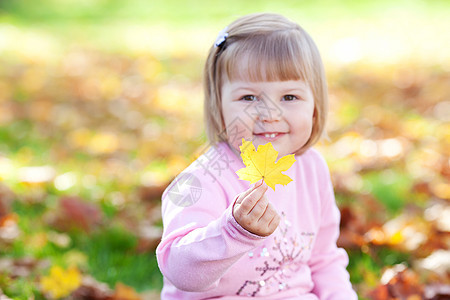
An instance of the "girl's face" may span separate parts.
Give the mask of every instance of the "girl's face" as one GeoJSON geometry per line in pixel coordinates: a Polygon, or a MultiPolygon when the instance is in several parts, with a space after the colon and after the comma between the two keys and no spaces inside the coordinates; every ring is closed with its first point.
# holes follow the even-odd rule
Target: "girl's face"
{"type": "Polygon", "coordinates": [[[222,103],[222,110],[228,142],[238,153],[243,138],[247,140],[252,140],[255,147],[270,142],[279,153],[279,157],[294,153],[307,143],[312,131],[314,110],[314,99],[310,87],[303,80],[277,81],[266,81],[254,82],[238,80],[234,81],[225,81],[221,89],[222,103]]]}

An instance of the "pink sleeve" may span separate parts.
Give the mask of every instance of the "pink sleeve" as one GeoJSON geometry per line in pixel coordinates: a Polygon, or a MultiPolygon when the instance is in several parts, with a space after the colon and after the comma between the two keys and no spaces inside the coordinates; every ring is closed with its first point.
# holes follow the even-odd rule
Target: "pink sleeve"
{"type": "Polygon", "coordinates": [[[197,292],[209,290],[216,287],[220,279],[225,273],[241,256],[261,243],[265,239],[247,231],[238,224],[232,214],[233,200],[227,208],[224,193],[210,188],[204,188],[201,198],[198,202],[188,207],[178,207],[163,195],[163,211],[164,233],[156,252],[159,267],[164,276],[177,288],[184,291],[197,292]]]}
{"type": "Polygon", "coordinates": [[[321,224],[317,236],[309,263],[311,269],[314,286],[313,292],[322,300],[335,300],[339,299],[346,300],[358,299],[356,294],[352,288],[347,270],[348,260],[348,256],[345,250],[337,247],[336,242],[339,235],[340,213],[336,205],[332,186],[327,167],[326,174],[322,179],[322,184],[326,186],[322,195],[322,207],[321,224]]]}

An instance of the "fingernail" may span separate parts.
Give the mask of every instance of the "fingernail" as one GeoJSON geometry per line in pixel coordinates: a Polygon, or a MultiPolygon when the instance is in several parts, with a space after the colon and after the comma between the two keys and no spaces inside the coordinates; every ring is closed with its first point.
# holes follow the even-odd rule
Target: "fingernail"
{"type": "Polygon", "coordinates": [[[255,182],[255,188],[256,188],[262,185],[263,181],[263,179],[259,180],[256,184],[255,182]]]}

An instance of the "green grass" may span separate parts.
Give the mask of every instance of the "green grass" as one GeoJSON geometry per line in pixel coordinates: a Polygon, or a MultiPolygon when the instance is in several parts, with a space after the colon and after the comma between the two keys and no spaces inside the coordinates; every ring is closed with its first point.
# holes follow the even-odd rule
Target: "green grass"
{"type": "Polygon", "coordinates": [[[32,122],[28,120],[16,120],[6,127],[0,127],[0,140],[9,142],[2,146],[6,152],[17,152],[25,146],[31,149],[37,153],[43,153],[47,152],[48,148],[48,143],[46,143],[37,136],[36,132],[36,128],[34,128],[32,122]]]}
{"type": "Polygon", "coordinates": [[[7,295],[16,295],[11,299],[18,300],[28,300],[30,299],[41,300],[45,299],[36,287],[35,285],[30,284],[27,279],[21,278],[17,278],[19,279],[9,282],[1,283],[2,277],[0,273],[0,287],[4,287],[3,292],[7,295]]]}
{"type": "Polygon", "coordinates": [[[406,203],[411,202],[411,197],[410,192],[412,184],[411,178],[406,174],[400,170],[391,169],[387,169],[381,172],[373,172],[364,176],[364,185],[370,185],[372,193],[387,209],[392,214],[390,215],[400,212],[404,207],[406,203]]]}
{"type": "MultiPolygon", "coordinates": [[[[14,258],[31,257],[38,259],[49,259],[52,264],[67,266],[70,260],[76,259],[81,269],[100,281],[106,283],[113,289],[117,282],[121,282],[133,287],[138,291],[157,290],[162,289],[162,278],[157,265],[155,253],[137,253],[135,249],[138,241],[135,235],[116,223],[107,222],[105,226],[98,228],[90,234],[80,230],[73,230],[69,232],[71,242],[68,248],[62,248],[50,242],[46,242],[44,246],[34,245],[29,241],[39,235],[46,235],[49,229],[41,217],[48,211],[49,201],[45,203],[29,204],[18,201],[14,201],[12,209],[20,217],[19,226],[23,236],[15,241],[11,247],[0,250],[1,256],[14,258]]],[[[0,287],[9,285],[10,289],[6,290],[11,295],[20,295],[25,300],[35,288],[34,284],[25,280],[14,280],[12,284],[4,285],[0,282],[0,287]]],[[[3,279],[0,272],[0,281],[3,279]]]]}
{"type": "Polygon", "coordinates": [[[88,258],[88,270],[90,274],[100,281],[108,284],[113,288],[116,282],[121,282],[134,287],[139,291],[154,289],[160,289],[162,286],[162,281],[157,264],[155,255],[151,253],[137,254],[134,250],[137,244],[137,238],[126,230],[116,225],[97,232],[90,236],[79,235],[75,238],[74,243],[77,249],[81,250],[88,258]]]}

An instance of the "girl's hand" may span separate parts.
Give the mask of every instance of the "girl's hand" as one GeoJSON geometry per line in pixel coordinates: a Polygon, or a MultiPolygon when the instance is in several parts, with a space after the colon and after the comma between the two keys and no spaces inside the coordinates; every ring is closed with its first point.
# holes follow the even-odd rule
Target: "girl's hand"
{"type": "Polygon", "coordinates": [[[267,236],[273,233],[278,226],[280,221],[280,217],[266,196],[265,193],[268,187],[262,180],[255,184],[255,186],[240,194],[233,207],[233,215],[238,224],[250,232],[260,236],[267,236]]]}

